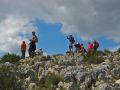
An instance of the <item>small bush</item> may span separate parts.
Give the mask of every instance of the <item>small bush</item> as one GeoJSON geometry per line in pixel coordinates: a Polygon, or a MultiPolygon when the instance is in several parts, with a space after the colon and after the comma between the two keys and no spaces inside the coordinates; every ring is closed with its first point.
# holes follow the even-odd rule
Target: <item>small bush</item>
{"type": "Polygon", "coordinates": [[[107,54],[111,53],[112,52],[107,49],[106,49],[103,51],[107,54]]]}
{"type": "Polygon", "coordinates": [[[8,54],[10,53],[6,54],[1,58],[1,62],[5,63],[4,62],[16,63],[20,60],[20,56],[19,56],[15,54],[8,54]]]}
{"type": "MultiPolygon", "coordinates": [[[[39,85],[38,85],[41,90],[44,90],[42,89],[47,90],[56,90],[57,86],[60,81],[63,81],[63,78],[58,75],[52,74],[48,74],[44,83],[39,83],[39,85]]],[[[61,88],[61,90],[62,90],[62,89],[61,88]]]]}
{"type": "Polygon", "coordinates": [[[58,76],[60,75],[48,74],[46,82],[47,85],[51,83],[52,84],[56,86],[57,86],[60,81],[63,81],[62,77],[58,76]]]}
{"type": "MultiPolygon", "coordinates": [[[[21,82],[18,83],[18,79],[16,77],[16,73],[14,72],[9,71],[11,70],[11,69],[4,66],[0,68],[0,90],[23,90],[22,87],[23,83],[21,82]]],[[[13,69],[15,68],[11,68],[13,69]]],[[[14,70],[14,71],[15,71],[16,70],[14,70]]]]}
{"type": "Polygon", "coordinates": [[[101,52],[96,52],[92,54],[83,55],[84,57],[84,61],[88,63],[97,64],[102,63],[104,61],[102,57],[101,58],[101,54],[104,54],[101,52]]]}
{"type": "Polygon", "coordinates": [[[103,51],[100,50],[96,52],[95,53],[100,56],[101,55],[102,56],[106,56],[112,52],[107,49],[106,49],[103,51]]]}

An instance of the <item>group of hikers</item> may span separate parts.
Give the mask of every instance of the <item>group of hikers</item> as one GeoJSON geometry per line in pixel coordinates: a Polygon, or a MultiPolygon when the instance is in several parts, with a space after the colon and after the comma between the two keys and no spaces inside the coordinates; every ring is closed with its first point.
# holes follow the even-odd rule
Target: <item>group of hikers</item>
{"type": "MultiPolygon", "coordinates": [[[[38,41],[38,39],[34,31],[32,33],[32,38],[30,40],[28,51],[30,57],[35,55],[36,45],[36,44],[38,41]]],[[[24,59],[25,59],[27,46],[25,41],[22,41],[22,43],[20,47],[21,49],[21,55],[22,53],[21,58],[24,59]]]]}
{"type": "MultiPolygon", "coordinates": [[[[72,35],[68,35],[70,36],[67,36],[67,38],[69,42],[69,51],[65,52],[68,53],[74,53],[73,49],[73,45],[75,48],[75,52],[78,53],[90,53],[91,54],[98,49],[99,45],[98,41],[94,40],[93,43],[89,42],[88,45],[87,49],[85,49],[83,44],[77,43],[75,43],[75,40],[73,36],[72,35]]],[[[35,55],[36,45],[37,41],[38,43],[38,39],[34,31],[32,33],[32,38],[30,40],[28,51],[30,57],[34,56],[35,55]]],[[[22,43],[20,47],[21,49],[21,55],[22,53],[21,58],[25,59],[27,46],[25,41],[22,41],[22,43]]]]}
{"type": "Polygon", "coordinates": [[[74,52],[73,49],[73,45],[75,48],[75,52],[78,53],[84,53],[82,54],[87,53],[93,54],[92,53],[96,51],[97,51],[97,50],[99,46],[99,45],[98,41],[94,40],[93,43],[89,42],[88,43],[87,49],[85,49],[83,44],[77,43],[75,43],[75,40],[73,36],[72,35],[68,35],[70,36],[67,36],[67,38],[69,42],[69,51],[66,52],[69,53],[73,53],[74,52]]]}

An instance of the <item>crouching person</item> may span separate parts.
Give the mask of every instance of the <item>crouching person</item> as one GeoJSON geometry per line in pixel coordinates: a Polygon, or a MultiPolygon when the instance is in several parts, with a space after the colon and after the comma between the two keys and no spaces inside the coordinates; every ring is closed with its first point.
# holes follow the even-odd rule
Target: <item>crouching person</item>
{"type": "Polygon", "coordinates": [[[83,54],[87,53],[86,49],[84,48],[83,44],[81,44],[81,48],[80,52],[83,54]]]}
{"type": "Polygon", "coordinates": [[[21,55],[22,53],[21,58],[24,59],[25,59],[26,54],[26,50],[27,46],[24,40],[21,45],[21,55]]]}
{"type": "Polygon", "coordinates": [[[76,50],[75,52],[78,53],[80,53],[81,48],[81,44],[79,43],[74,45],[76,50]]]}

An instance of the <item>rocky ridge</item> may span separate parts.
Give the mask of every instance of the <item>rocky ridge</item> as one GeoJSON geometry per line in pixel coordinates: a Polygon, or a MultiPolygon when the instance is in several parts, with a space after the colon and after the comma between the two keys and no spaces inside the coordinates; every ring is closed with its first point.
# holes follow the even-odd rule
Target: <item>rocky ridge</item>
{"type": "MultiPolygon", "coordinates": [[[[17,89],[18,90],[120,90],[120,53],[116,52],[117,53],[112,53],[106,56],[101,56],[104,58],[104,62],[103,62],[99,64],[90,64],[84,63],[84,57],[82,56],[76,55],[72,56],[62,55],[63,54],[57,55],[45,56],[39,55],[33,58],[30,58],[22,59],[16,64],[12,64],[8,62],[1,64],[0,63],[0,68],[7,68],[9,72],[5,71],[7,72],[0,73],[0,78],[9,76],[14,75],[12,76],[16,77],[16,83],[13,88],[19,87],[17,89]]],[[[2,84],[0,84],[0,86],[1,90],[2,90],[2,84]]],[[[11,89],[11,90],[15,90],[15,89],[11,89]]],[[[2,83],[1,80],[0,83],[2,83]]]]}

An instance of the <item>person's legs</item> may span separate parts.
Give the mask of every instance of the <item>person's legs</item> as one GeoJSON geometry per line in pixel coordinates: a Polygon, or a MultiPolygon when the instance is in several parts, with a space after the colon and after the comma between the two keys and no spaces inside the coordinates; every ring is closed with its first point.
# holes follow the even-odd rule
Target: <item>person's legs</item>
{"type": "Polygon", "coordinates": [[[72,52],[73,52],[73,47],[72,42],[69,42],[69,51],[72,52]]]}
{"type": "Polygon", "coordinates": [[[71,52],[73,52],[73,43],[71,47],[71,52]]]}
{"type": "Polygon", "coordinates": [[[32,56],[35,56],[36,45],[34,44],[32,48],[32,56]]]}
{"type": "Polygon", "coordinates": [[[23,59],[25,59],[25,51],[23,51],[23,59]]]}
{"type": "Polygon", "coordinates": [[[32,49],[30,47],[28,51],[29,52],[29,56],[33,55],[32,54],[32,49]]]}
{"type": "Polygon", "coordinates": [[[73,51],[72,46],[69,46],[69,51],[72,52],[73,51]]]}
{"type": "Polygon", "coordinates": [[[22,51],[22,59],[25,59],[25,51],[22,51]]]}

